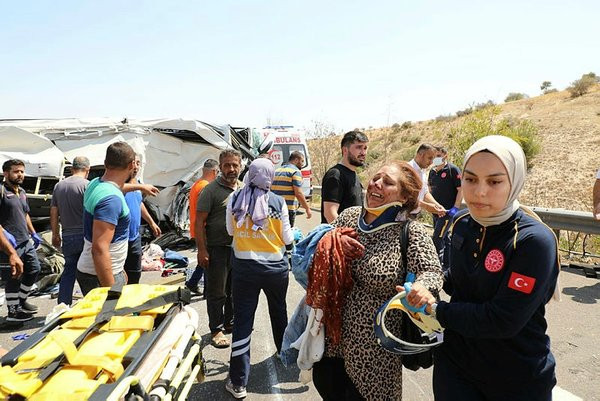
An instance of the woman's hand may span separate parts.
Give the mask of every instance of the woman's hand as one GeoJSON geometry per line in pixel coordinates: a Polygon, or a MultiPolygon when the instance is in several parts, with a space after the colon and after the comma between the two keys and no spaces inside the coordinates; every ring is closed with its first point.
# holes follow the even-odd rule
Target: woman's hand
{"type": "MultiPolygon", "coordinates": [[[[428,314],[431,311],[430,306],[436,302],[436,298],[420,283],[417,282],[412,284],[411,291],[407,294],[406,299],[410,305],[420,309],[423,305],[427,305],[426,310],[428,314]]],[[[397,291],[400,292],[405,290],[403,286],[396,286],[397,291]]]]}
{"type": "Polygon", "coordinates": [[[364,254],[364,246],[357,240],[358,236],[357,232],[353,230],[353,231],[341,236],[340,239],[341,244],[344,255],[347,259],[360,259],[364,254]]]}

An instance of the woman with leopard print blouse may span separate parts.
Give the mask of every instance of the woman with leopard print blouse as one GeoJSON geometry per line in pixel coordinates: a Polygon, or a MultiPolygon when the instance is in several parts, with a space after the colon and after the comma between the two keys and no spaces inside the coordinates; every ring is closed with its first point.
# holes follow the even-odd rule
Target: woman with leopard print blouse
{"type": "MultiPolygon", "coordinates": [[[[345,236],[345,254],[351,264],[351,271],[354,284],[346,298],[343,309],[341,341],[336,347],[328,342],[324,357],[313,366],[313,381],[323,400],[402,400],[402,373],[401,356],[387,352],[377,343],[373,328],[373,316],[378,308],[396,293],[396,286],[404,283],[407,271],[415,272],[417,278],[412,289],[422,286],[434,294],[442,288],[442,273],[433,243],[421,224],[415,222],[409,226],[408,266],[403,266],[400,239],[407,212],[415,208],[421,183],[414,171],[406,162],[394,162],[383,167],[373,176],[368,185],[364,208],[354,207],[344,210],[332,224],[335,227],[349,227],[357,231],[357,240],[345,236]]],[[[400,315],[390,314],[386,326],[393,332],[400,332],[400,315]]]]}

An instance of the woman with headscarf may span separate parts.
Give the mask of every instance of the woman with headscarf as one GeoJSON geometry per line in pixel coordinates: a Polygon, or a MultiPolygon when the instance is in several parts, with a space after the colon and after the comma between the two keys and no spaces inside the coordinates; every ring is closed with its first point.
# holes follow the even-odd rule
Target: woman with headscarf
{"type": "Polygon", "coordinates": [[[471,146],[465,156],[462,182],[463,194],[468,210],[457,215],[451,230],[450,268],[446,273],[444,289],[451,295],[450,302],[436,302],[432,295],[422,288],[407,295],[408,301],[418,307],[428,303],[426,310],[436,317],[444,329],[444,343],[435,351],[433,386],[436,401],[456,400],[469,401],[483,400],[550,401],[555,383],[555,361],[550,349],[550,340],[546,333],[545,306],[557,291],[558,272],[560,267],[555,236],[533,213],[520,205],[517,199],[524,184],[526,172],[526,159],[521,147],[508,137],[494,135],[482,138],[471,146]]]}
{"type": "Polygon", "coordinates": [[[233,237],[232,248],[232,289],[234,320],[229,375],[225,389],[236,398],[246,397],[246,389],[250,368],[250,342],[256,308],[261,290],[266,294],[274,340],[279,354],[284,332],[287,324],[286,296],[288,285],[288,263],[285,254],[285,247],[293,242],[293,234],[289,221],[287,207],[284,198],[269,191],[274,175],[273,163],[269,159],[259,158],[251,163],[245,180],[246,185],[232,195],[227,205],[226,220],[227,231],[233,237]]]}
{"type": "MultiPolygon", "coordinates": [[[[323,358],[313,365],[313,382],[323,400],[402,400],[402,377],[401,356],[387,351],[378,342],[373,329],[373,318],[378,308],[396,294],[395,286],[405,282],[409,271],[417,276],[412,288],[424,288],[435,293],[441,290],[443,275],[433,242],[422,224],[413,221],[408,227],[407,266],[403,261],[401,240],[408,213],[416,207],[421,186],[421,180],[407,162],[393,162],[381,167],[369,181],[365,197],[364,207],[351,207],[343,211],[332,223],[336,230],[342,228],[355,230],[356,236],[343,235],[340,240],[353,283],[345,298],[341,311],[341,329],[337,345],[330,326],[325,323],[325,333],[328,338],[323,358]]],[[[400,333],[401,315],[391,315],[386,324],[391,332],[400,333]]],[[[319,266],[319,249],[314,256],[312,269],[322,270],[319,266]]],[[[310,282],[307,301],[310,294],[310,282]]],[[[339,294],[329,294],[333,297],[339,294]]]]}

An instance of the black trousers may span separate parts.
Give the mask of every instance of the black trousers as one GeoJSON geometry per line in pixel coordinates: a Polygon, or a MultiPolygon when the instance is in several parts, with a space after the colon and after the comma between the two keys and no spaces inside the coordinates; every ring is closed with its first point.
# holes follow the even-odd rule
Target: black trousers
{"type": "Polygon", "coordinates": [[[233,326],[233,310],[231,286],[231,246],[213,246],[208,248],[209,258],[209,267],[205,270],[204,274],[206,286],[204,295],[206,299],[209,324],[209,329],[213,335],[217,333],[233,326]]]}
{"type": "Polygon", "coordinates": [[[347,374],[344,367],[344,360],[340,358],[335,358],[323,357],[321,360],[313,365],[313,382],[317,390],[324,401],[359,401],[364,400],[347,374]]]}
{"type": "Polygon", "coordinates": [[[436,354],[433,375],[433,389],[435,401],[509,401],[552,401],[552,388],[556,385],[556,380],[552,371],[551,377],[546,377],[529,382],[525,384],[520,384],[497,386],[491,386],[470,380],[463,375],[459,368],[447,359],[436,354]]]}

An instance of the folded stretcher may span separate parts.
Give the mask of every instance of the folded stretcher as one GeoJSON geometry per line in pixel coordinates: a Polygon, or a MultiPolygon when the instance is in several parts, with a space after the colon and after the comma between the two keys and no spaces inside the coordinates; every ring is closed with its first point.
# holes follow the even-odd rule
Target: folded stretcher
{"type": "Polygon", "coordinates": [[[174,286],[137,284],[120,287],[94,289],[72,308],[50,322],[2,358],[0,369],[0,397],[12,400],[25,399],[39,401],[68,399],[97,401],[129,399],[158,400],[185,399],[195,379],[202,380],[204,376],[204,364],[202,359],[200,339],[197,334],[198,316],[195,310],[189,306],[190,295],[188,290],[174,286]]]}

